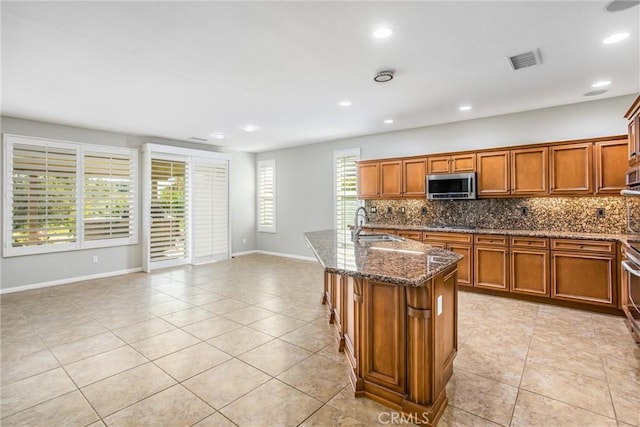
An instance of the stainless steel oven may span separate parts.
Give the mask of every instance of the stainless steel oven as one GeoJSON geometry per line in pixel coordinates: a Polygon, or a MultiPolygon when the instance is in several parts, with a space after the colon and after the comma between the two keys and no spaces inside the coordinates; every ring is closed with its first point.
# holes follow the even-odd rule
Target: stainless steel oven
{"type": "Polygon", "coordinates": [[[622,262],[623,282],[624,290],[626,294],[626,302],[623,298],[623,308],[637,342],[640,342],[640,239],[636,243],[632,240],[626,243],[623,247],[623,258],[622,262]]]}

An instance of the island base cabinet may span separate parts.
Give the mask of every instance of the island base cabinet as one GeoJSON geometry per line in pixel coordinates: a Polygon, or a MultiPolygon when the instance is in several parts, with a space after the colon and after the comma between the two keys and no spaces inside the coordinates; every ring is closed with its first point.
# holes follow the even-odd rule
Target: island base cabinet
{"type": "Polygon", "coordinates": [[[345,327],[344,351],[351,365],[350,379],[356,396],[364,396],[403,413],[406,420],[416,424],[435,426],[440,418],[447,404],[445,386],[453,372],[453,361],[457,351],[457,270],[453,268],[437,276],[428,284],[418,287],[408,287],[351,278],[347,279],[345,302],[350,307],[343,314],[349,318],[343,320],[345,327]]]}
{"type": "Polygon", "coordinates": [[[614,264],[615,256],[601,255],[594,254],[590,255],[575,253],[552,252],[551,280],[552,284],[551,298],[605,305],[616,305],[614,289],[615,277],[614,264]]]}

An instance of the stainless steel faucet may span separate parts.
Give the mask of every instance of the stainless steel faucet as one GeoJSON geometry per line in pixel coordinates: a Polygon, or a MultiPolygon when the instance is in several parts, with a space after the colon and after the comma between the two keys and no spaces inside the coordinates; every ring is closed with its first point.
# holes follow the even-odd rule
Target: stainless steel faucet
{"type": "Polygon", "coordinates": [[[356,209],[355,213],[354,222],[354,229],[352,233],[352,241],[355,242],[357,241],[360,233],[361,233],[363,224],[358,224],[358,220],[360,215],[361,210],[365,221],[365,223],[369,222],[369,218],[367,214],[366,209],[362,206],[361,206],[356,209]]]}

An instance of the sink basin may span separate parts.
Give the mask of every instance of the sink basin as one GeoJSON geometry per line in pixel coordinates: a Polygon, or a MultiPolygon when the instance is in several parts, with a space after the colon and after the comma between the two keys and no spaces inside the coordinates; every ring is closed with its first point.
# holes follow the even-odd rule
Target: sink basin
{"type": "Polygon", "coordinates": [[[362,242],[399,242],[405,240],[402,238],[397,236],[386,234],[360,234],[357,239],[362,242]]]}

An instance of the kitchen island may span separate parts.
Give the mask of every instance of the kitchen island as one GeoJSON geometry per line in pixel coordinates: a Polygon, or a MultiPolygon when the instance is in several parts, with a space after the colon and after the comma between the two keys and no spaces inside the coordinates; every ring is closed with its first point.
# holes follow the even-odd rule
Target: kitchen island
{"type": "Polygon", "coordinates": [[[445,387],[453,371],[453,362],[457,348],[457,291],[456,287],[457,263],[462,257],[455,253],[406,239],[387,241],[366,241],[362,239],[353,244],[348,233],[331,230],[304,233],[309,245],[325,270],[325,280],[322,301],[328,308],[328,321],[335,325],[337,349],[344,352],[351,366],[350,379],[356,395],[370,398],[404,414],[403,418],[416,424],[436,425],[447,404],[445,387]]]}

